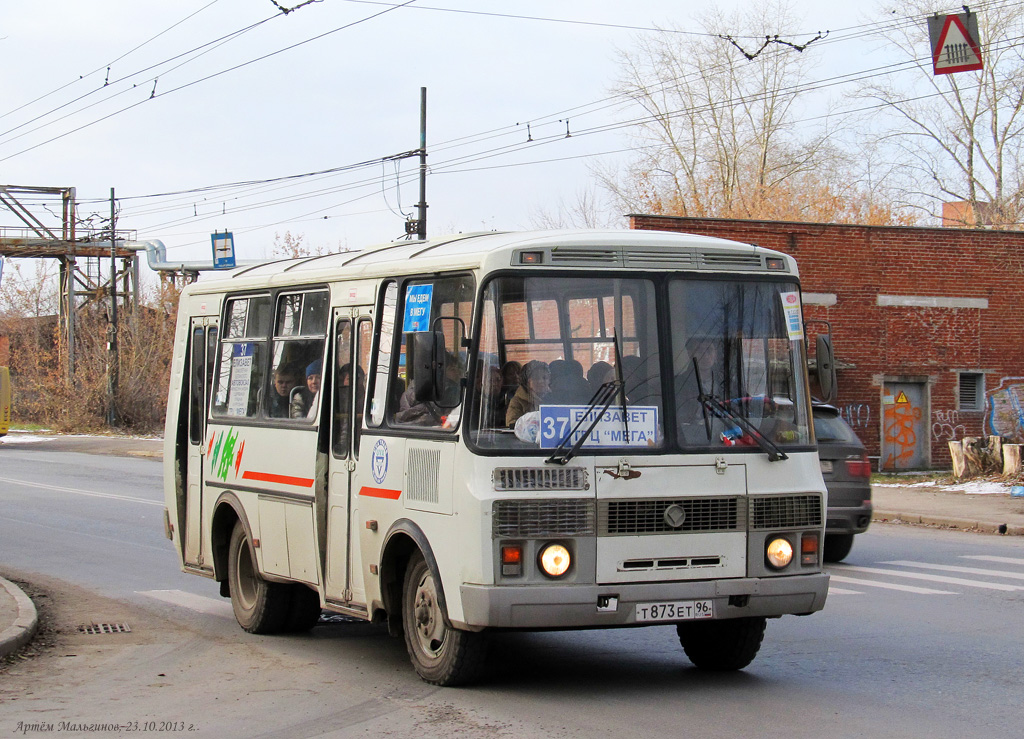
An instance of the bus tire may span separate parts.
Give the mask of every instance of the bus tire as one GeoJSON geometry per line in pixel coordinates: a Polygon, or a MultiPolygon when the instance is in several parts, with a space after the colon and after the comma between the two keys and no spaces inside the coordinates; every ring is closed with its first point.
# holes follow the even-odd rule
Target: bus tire
{"type": "Polygon", "coordinates": [[[272,634],[281,632],[285,628],[289,614],[292,594],[288,585],[270,582],[262,578],[258,572],[249,541],[241,522],[236,522],[229,544],[228,581],[231,601],[236,620],[245,631],[256,634],[272,634]]]}
{"type": "Polygon", "coordinates": [[[766,626],[766,617],[749,617],[733,619],[698,621],[677,624],[677,634],[686,655],[698,669],[719,672],[740,670],[749,665],[757,654],[763,639],[766,626]]]}
{"type": "Polygon", "coordinates": [[[853,546],[854,534],[826,534],[824,539],[823,552],[823,559],[827,562],[840,562],[849,554],[853,546]]]}
{"type": "Polygon", "coordinates": [[[291,590],[291,599],[285,631],[292,633],[300,633],[309,631],[318,623],[322,612],[319,593],[303,584],[297,583],[290,586],[291,590]]]}
{"type": "Polygon", "coordinates": [[[414,669],[425,682],[441,686],[454,686],[471,682],[481,673],[486,658],[487,644],[483,634],[456,629],[449,624],[438,596],[438,586],[434,576],[421,554],[417,550],[409,561],[404,578],[402,605],[402,618],[405,641],[414,669]]]}

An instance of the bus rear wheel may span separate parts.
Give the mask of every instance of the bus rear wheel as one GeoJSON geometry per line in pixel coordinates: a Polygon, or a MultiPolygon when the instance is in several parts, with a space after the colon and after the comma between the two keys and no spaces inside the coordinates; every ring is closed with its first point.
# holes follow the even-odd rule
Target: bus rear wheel
{"type": "Polygon", "coordinates": [[[483,634],[456,629],[449,624],[439,597],[439,587],[422,554],[417,552],[410,561],[406,571],[403,589],[402,608],[403,629],[408,652],[416,672],[427,682],[442,686],[455,686],[473,681],[481,672],[486,658],[487,644],[483,634]]]}
{"type": "Polygon", "coordinates": [[[749,665],[757,654],[764,636],[767,621],[763,616],[733,619],[698,621],[677,624],[677,633],[681,644],[688,658],[699,669],[709,671],[733,671],[742,669],[749,665]]]}
{"type": "Polygon", "coordinates": [[[288,585],[270,582],[261,577],[256,566],[250,543],[241,522],[236,522],[229,544],[228,582],[231,601],[236,620],[245,631],[256,634],[272,634],[281,632],[285,627],[288,619],[291,602],[291,593],[288,585]]]}

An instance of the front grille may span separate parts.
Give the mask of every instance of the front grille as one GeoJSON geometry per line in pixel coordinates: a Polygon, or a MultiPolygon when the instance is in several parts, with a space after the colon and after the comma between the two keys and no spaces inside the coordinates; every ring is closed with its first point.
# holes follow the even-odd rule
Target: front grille
{"type": "Polygon", "coordinates": [[[492,533],[495,538],[530,538],[553,537],[594,536],[595,530],[594,502],[590,499],[548,499],[544,500],[503,500],[493,502],[493,516],[492,533]]]}
{"type": "Polygon", "coordinates": [[[495,468],[492,478],[493,486],[496,491],[578,490],[586,490],[588,486],[586,469],[579,467],[564,467],[550,468],[495,468]]]}
{"type": "Polygon", "coordinates": [[[600,501],[598,515],[598,528],[601,535],[627,535],[664,533],[733,531],[745,529],[745,507],[740,505],[740,499],[735,497],[625,500],[600,501]],[[682,509],[684,516],[681,525],[674,527],[666,520],[666,510],[675,505],[682,509]]]}
{"type": "Polygon", "coordinates": [[[751,530],[758,530],[820,527],[822,520],[822,500],[820,495],[781,495],[751,498],[751,530]]]}

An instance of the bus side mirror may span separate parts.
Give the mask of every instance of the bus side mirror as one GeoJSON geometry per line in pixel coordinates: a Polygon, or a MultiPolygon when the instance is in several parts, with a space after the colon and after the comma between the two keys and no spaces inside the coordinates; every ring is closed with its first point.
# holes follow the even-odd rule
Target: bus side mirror
{"type": "Polygon", "coordinates": [[[816,370],[819,386],[824,397],[824,402],[832,404],[837,396],[837,379],[833,345],[830,334],[820,334],[816,340],[816,370]]]}
{"type": "Polygon", "coordinates": [[[406,333],[407,356],[406,360],[407,372],[411,379],[415,400],[420,401],[435,401],[439,399],[444,387],[446,350],[444,336],[441,331],[406,333]]]}

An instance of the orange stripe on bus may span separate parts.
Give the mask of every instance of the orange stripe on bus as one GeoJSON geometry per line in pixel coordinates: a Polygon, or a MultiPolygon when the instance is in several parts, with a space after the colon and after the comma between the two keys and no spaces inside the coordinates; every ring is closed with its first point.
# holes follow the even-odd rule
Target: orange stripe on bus
{"type": "Polygon", "coordinates": [[[243,479],[256,480],[256,481],[276,483],[307,488],[313,487],[314,479],[268,473],[249,471],[245,471],[242,475],[243,479]]]}
{"type": "Polygon", "coordinates": [[[365,486],[360,489],[360,495],[363,496],[380,498],[392,500],[397,500],[401,495],[401,490],[396,490],[376,488],[366,487],[365,486]]]}

